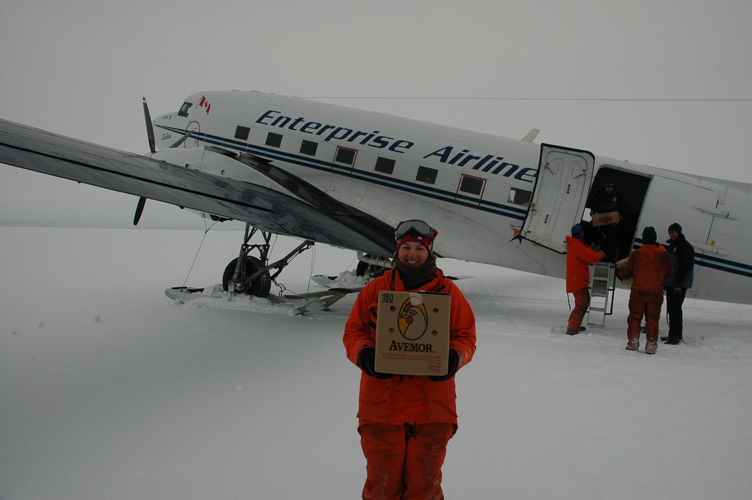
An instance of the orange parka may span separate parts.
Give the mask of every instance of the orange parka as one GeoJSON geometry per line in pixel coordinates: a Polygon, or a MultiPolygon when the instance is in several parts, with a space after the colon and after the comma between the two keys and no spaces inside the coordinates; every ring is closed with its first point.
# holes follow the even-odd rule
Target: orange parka
{"type": "MultiPolygon", "coordinates": [[[[397,375],[384,379],[376,378],[361,372],[358,414],[359,426],[370,423],[386,423],[400,425],[407,423],[432,423],[443,422],[457,425],[455,376],[443,381],[432,381],[426,376],[397,375]]],[[[363,347],[375,347],[376,324],[379,292],[383,290],[406,291],[397,271],[391,270],[374,279],[359,293],[345,326],[343,341],[349,360],[357,365],[358,354],[363,347]]],[[[421,287],[420,291],[451,294],[450,331],[450,349],[457,351],[459,355],[458,369],[471,361],[476,348],[475,316],[465,297],[452,281],[444,276],[438,268],[433,280],[421,287]]]]}
{"type": "Polygon", "coordinates": [[[673,275],[673,264],[670,256],[665,250],[663,246],[656,244],[645,244],[631,253],[625,265],[620,272],[621,278],[628,278],[634,276],[634,281],[631,288],[634,289],[662,295],[663,291],[663,280],[673,275]]]}
{"type": "Polygon", "coordinates": [[[567,248],[566,293],[574,293],[588,286],[590,282],[590,277],[589,264],[595,263],[599,261],[603,258],[603,253],[596,251],[585,245],[583,241],[571,236],[566,236],[567,248]]]}

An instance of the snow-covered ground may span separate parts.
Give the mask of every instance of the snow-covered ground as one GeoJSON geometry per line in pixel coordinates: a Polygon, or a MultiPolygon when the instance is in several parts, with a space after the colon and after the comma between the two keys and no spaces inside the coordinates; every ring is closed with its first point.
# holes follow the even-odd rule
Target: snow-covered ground
{"type": "MultiPolygon", "coordinates": [[[[172,303],[163,290],[178,285],[205,286],[217,284],[226,264],[236,255],[242,235],[235,231],[183,231],[0,227],[0,500],[106,500],[343,499],[360,498],[365,466],[355,428],[359,371],[346,360],[340,337],[354,297],[345,298],[331,309],[297,316],[287,307],[260,301],[172,303]]],[[[569,338],[561,333],[569,312],[563,281],[444,259],[438,265],[450,274],[474,276],[458,282],[477,315],[478,348],[474,361],[457,375],[460,429],[450,444],[444,470],[444,487],[447,499],[626,499],[747,499],[752,491],[752,331],[752,307],[690,300],[685,303],[685,346],[660,345],[656,356],[625,351],[627,291],[619,291],[606,327],[569,338]]],[[[353,265],[354,252],[322,246],[297,258],[280,279],[293,292],[322,289],[307,282],[312,274],[336,274],[353,265]]],[[[274,255],[280,256],[298,242],[280,238],[274,255]]]]}

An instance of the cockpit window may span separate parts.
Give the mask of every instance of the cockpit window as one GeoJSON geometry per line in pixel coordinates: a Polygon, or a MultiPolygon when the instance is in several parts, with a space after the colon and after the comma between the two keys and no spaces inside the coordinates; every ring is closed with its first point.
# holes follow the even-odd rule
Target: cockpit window
{"type": "Polygon", "coordinates": [[[190,108],[191,108],[193,104],[189,102],[184,102],[178,114],[179,116],[186,117],[188,116],[188,112],[190,108]]]}

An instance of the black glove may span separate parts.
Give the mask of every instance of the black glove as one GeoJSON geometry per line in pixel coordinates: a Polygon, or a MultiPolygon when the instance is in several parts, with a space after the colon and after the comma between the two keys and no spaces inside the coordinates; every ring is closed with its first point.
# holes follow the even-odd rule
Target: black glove
{"type": "Polygon", "coordinates": [[[444,381],[449,379],[455,375],[458,368],[459,358],[458,352],[454,350],[450,350],[448,358],[448,370],[446,375],[438,376],[429,376],[429,380],[434,381],[444,381]]]}
{"type": "Polygon", "coordinates": [[[375,370],[375,348],[362,348],[359,353],[357,361],[358,366],[368,375],[376,378],[383,379],[391,378],[393,374],[382,373],[375,370]]]}

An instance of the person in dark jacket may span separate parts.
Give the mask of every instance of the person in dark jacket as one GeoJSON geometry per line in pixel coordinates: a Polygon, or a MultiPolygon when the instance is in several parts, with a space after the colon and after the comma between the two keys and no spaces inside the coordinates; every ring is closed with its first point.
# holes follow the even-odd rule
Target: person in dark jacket
{"type": "Polygon", "coordinates": [[[634,277],[629,299],[628,332],[628,339],[627,350],[637,351],[639,347],[640,327],[641,319],[645,317],[647,339],[645,349],[646,354],[653,354],[657,351],[658,333],[658,326],[663,298],[663,280],[673,274],[673,265],[670,257],[664,248],[657,243],[657,236],[654,227],[646,227],[642,234],[642,246],[630,254],[620,273],[620,278],[627,278],[634,277]]]}
{"type": "Polygon", "coordinates": [[[667,344],[676,345],[683,341],[683,314],[682,307],[686,294],[687,289],[692,287],[694,269],[694,249],[683,234],[681,225],[674,223],[668,227],[669,238],[667,250],[672,260],[674,271],[673,275],[666,279],[663,284],[666,294],[667,311],[669,318],[669,327],[668,336],[660,338],[667,344]]]}
{"type": "Polygon", "coordinates": [[[614,182],[610,180],[606,180],[601,188],[592,194],[589,205],[593,213],[623,212],[625,208],[625,200],[616,190],[614,182]]]}
{"type": "Polygon", "coordinates": [[[619,260],[620,234],[620,221],[623,216],[626,206],[625,198],[617,191],[613,181],[609,180],[605,181],[602,187],[594,192],[590,199],[589,204],[591,211],[591,215],[604,214],[615,212],[619,214],[617,221],[611,223],[599,225],[593,224],[597,227],[596,238],[596,242],[605,253],[607,260],[614,261],[619,260]]]}

